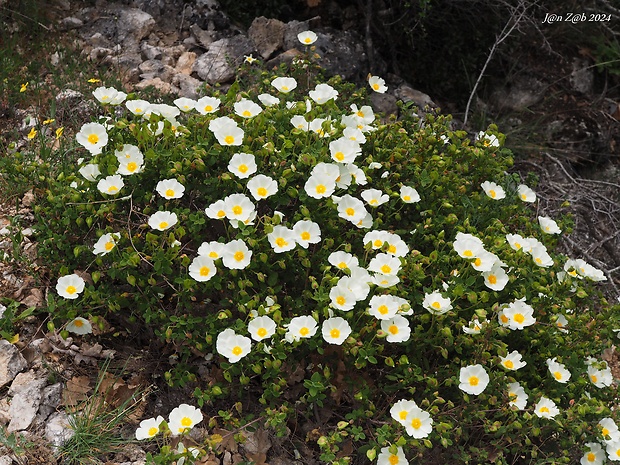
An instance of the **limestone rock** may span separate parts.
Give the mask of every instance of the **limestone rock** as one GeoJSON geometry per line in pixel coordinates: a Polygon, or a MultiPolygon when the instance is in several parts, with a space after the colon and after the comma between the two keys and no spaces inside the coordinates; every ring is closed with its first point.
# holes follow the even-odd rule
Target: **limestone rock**
{"type": "Polygon", "coordinates": [[[0,340],[0,387],[1,387],[13,381],[16,375],[24,370],[27,366],[27,362],[14,345],[5,340],[0,340]]]}
{"type": "Polygon", "coordinates": [[[244,59],[244,55],[249,55],[253,50],[252,42],[245,35],[237,35],[230,38],[220,39],[212,44],[207,52],[199,57],[194,64],[194,70],[199,76],[210,84],[223,83],[230,81],[234,78],[237,69],[244,59]]]}
{"type": "Polygon", "coordinates": [[[69,416],[64,412],[55,412],[49,418],[45,428],[45,437],[54,447],[59,447],[74,435],[74,431],[71,427],[69,420],[69,416]]]}
{"type": "Polygon", "coordinates": [[[14,394],[11,403],[8,413],[11,419],[6,431],[12,432],[24,430],[29,427],[38,412],[42,396],[42,389],[46,383],[46,374],[38,375],[31,371],[18,374],[12,384],[9,390],[9,395],[14,394]]]}
{"type": "Polygon", "coordinates": [[[270,58],[274,53],[283,46],[284,40],[285,24],[277,19],[268,19],[264,17],[260,17],[253,20],[247,34],[254,44],[257,51],[265,60],[270,58]]]}
{"type": "Polygon", "coordinates": [[[181,73],[189,76],[192,72],[194,63],[196,60],[196,53],[187,51],[189,52],[185,52],[178,58],[175,69],[176,69],[177,73],[181,73]]]}
{"type": "Polygon", "coordinates": [[[179,96],[184,97],[195,99],[199,98],[199,89],[202,84],[203,83],[199,80],[186,74],[178,73],[173,77],[172,81],[172,85],[179,89],[178,94],[179,96]]]}

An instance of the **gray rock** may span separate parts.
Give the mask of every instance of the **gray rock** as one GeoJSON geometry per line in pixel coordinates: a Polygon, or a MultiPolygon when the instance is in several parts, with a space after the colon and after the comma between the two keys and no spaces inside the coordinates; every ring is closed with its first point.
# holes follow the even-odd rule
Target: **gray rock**
{"type": "Polygon", "coordinates": [[[83,21],[81,19],[74,17],[67,17],[62,19],[59,23],[59,29],[62,31],[67,31],[80,28],[84,25],[83,21]]]}
{"type": "Polygon", "coordinates": [[[405,103],[411,102],[420,109],[422,110],[426,107],[437,108],[437,106],[428,95],[405,84],[403,84],[395,90],[394,94],[397,98],[405,103]]]}
{"type": "Polygon", "coordinates": [[[0,456],[0,465],[11,465],[13,462],[12,458],[10,456],[2,455],[4,456],[0,456]]]}
{"type": "Polygon", "coordinates": [[[199,89],[202,84],[201,81],[186,74],[178,73],[173,77],[172,81],[172,85],[179,89],[178,94],[179,96],[184,97],[195,99],[199,98],[199,89]]]}
{"type": "Polygon", "coordinates": [[[574,90],[584,94],[589,94],[592,92],[594,83],[594,70],[590,65],[589,60],[578,58],[574,58],[572,65],[572,71],[569,80],[574,90]]]}
{"type": "Polygon", "coordinates": [[[385,93],[383,94],[379,93],[373,92],[370,96],[370,102],[374,112],[387,116],[398,113],[397,100],[395,96],[385,93]]]}
{"type": "Polygon", "coordinates": [[[60,404],[62,395],[62,383],[57,383],[52,385],[44,387],[42,391],[41,400],[38,417],[39,424],[43,422],[53,413],[60,404]]]}
{"type": "Polygon", "coordinates": [[[162,50],[158,47],[153,46],[145,42],[141,42],[141,55],[143,59],[148,60],[162,60],[162,50]]]}
{"type": "Polygon", "coordinates": [[[506,110],[521,111],[539,102],[543,97],[548,87],[546,84],[532,76],[522,75],[515,78],[509,87],[502,86],[493,92],[490,98],[490,102],[496,110],[500,112],[506,110]]]}
{"type": "Polygon", "coordinates": [[[208,49],[212,43],[216,41],[217,35],[216,31],[206,31],[201,28],[196,24],[192,24],[190,27],[190,31],[193,36],[199,44],[203,46],[206,49],[208,49]]]}
{"type": "MultiPolygon", "coordinates": [[[[317,63],[324,69],[327,76],[332,76],[339,75],[348,80],[362,80],[368,68],[367,57],[360,37],[354,31],[334,31],[329,33],[317,33],[318,38],[314,45],[318,56],[317,63]]],[[[298,47],[303,47],[298,41],[298,47]]]]}
{"type": "Polygon", "coordinates": [[[55,448],[59,447],[72,437],[74,435],[74,431],[71,427],[69,420],[69,416],[64,412],[56,412],[51,415],[45,427],[45,437],[49,443],[51,443],[55,448]]]}
{"type": "Polygon", "coordinates": [[[297,36],[300,32],[310,30],[310,20],[301,22],[294,20],[285,24],[285,28],[283,40],[283,46],[285,50],[296,48],[301,46],[297,36]]]}
{"type": "Polygon", "coordinates": [[[142,39],[149,35],[153,29],[156,23],[151,15],[138,9],[130,8],[121,8],[118,13],[117,30],[118,43],[126,45],[136,44],[142,39]]]}
{"type": "Polygon", "coordinates": [[[265,60],[270,58],[275,52],[283,46],[284,42],[284,33],[286,28],[284,23],[276,19],[268,19],[264,17],[260,17],[253,20],[247,34],[254,44],[256,50],[265,60]]]}
{"type": "Polygon", "coordinates": [[[0,388],[8,383],[13,381],[16,375],[24,370],[27,366],[27,362],[14,345],[5,340],[0,340],[0,388]]]}
{"type": "Polygon", "coordinates": [[[35,418],[40,406],[42,395],[42,390],[46,383],[46,374],[38,375],[31,371],[24,373],[20,373],[13,382],[9,390],[9,395],[14,394],[11,403],[8,414],[11,419],[6,431],[12,432],[24,430],[29,427],[32,422],[35,418]]]}
{"type": "Polygon", "coordinates": [[[178,73],[189,75],[192,73],[194,63],[196,60],[196,53],[187,51],[183,53],[178,59],[175,68],[178,73]]]}
{"type": "Polygon", "coordinates": [[[253,50],[252,42],[246,37],[242,35],[238,35],[230,38],[221,39],[213,43],[207,52],[199,57],[194,64],[193,69],[201,78],[211,84],[224,83],[233,79],[238,68],[244,59],[244,55],[249,55],[253,50]]]}

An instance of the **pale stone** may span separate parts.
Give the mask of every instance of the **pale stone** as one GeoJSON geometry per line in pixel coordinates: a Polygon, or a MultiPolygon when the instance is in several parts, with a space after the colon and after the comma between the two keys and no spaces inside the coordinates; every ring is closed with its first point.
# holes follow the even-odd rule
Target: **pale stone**
{"type": "Polygon", "coordinates": [[[5,340],[0,340],[0,387],[1,387],[14,380],[15,376],[27,367],[27,362],[14,345],[5,340]]]}

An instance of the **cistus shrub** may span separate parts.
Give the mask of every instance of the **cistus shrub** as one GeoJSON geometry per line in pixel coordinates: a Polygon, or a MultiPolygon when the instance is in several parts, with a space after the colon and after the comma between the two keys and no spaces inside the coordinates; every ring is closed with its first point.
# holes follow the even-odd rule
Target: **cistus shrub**
{"type": "Polygon", "coordinates": [[[58,328],[77,318],[112,322],[117,331],[152,333],[178,354],[178,369],[165,373],[169,384],[194,383],[194,402],[236,429],[259,418],[276,435],[287,435],[303,421],[319,425],[305,436],[324,463],[377,461],[392,464],[441,458],[456,463],[572,463],[605,447],[611,458],[620,437],[607,423],[615,417],[615,383],[601,354],[612,345],[619,317],[594,286],[606,276],[582,260],[574,260],[556,253],[557,237],[570,231],[570,218],[537,218],[535,186],[526,186],[518,174],[509,174],[512,156],[503,146],[504,137],[494,126],[474,137],[451,129],[449,116],[428,114],[421,120],[410,108],[402,107],[399,118],[380,119],[366,103],[366,92],[334,78],[321,83],[310,62],[301,60],[273,75],[246,64],[245,77],[224,94],[215,91],[199,100],[177,99],[175,105],[149,102],[105,87],[93,92],[102,109],[102,118],[81,128],[71,155],[81,159],[50,168],[35,208],[39,261],[53,278],[47,307],[58,328]],[[190,361],[210,359],[209,374],[198,377],[190,361]]]}

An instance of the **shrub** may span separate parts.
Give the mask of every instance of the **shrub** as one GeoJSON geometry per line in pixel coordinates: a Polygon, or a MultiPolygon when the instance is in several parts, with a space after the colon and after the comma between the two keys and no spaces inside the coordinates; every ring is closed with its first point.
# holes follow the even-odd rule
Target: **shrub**
{"type": "Polygon", "coordinates": [[[136,331],[150,331],[176,348],[182,362],[165,376],[170,384],[195,383],[194,400],[226,426],[240,428],[261,418],[277,435],[285,435],[297,418],[316,418],[318,406],[330,409],[338,419],[308,433],[324,462],[342,463],[379,457],[380,462],[435,457],[466,463],[569,463],[582,455],[587,442],[605,441],[597,422],[614,416],[610,372],[600,353],[611,345],[618,316],[590,283],[605,277],[586,263],[556,254],[557,231],[570,232],[570,218],[535,220],[534,196],[510,170],[511,154],[501,147],[504,137],[495,126],[472,140],[464,131],[450,131],[450,117],[430,114],[421,119],[405,106],[400,119],[379,120],[365,104],[366,92],[334,78],[323,84],[309,61],[300,60],[278,74],[294,78],[298,87],[246,65],[243,90],[236,82],[225,95],[217,92],[197,102],[178,100],[178,108],[148,102],[107,89],[96,90],[105,118],[83,126],[77,138],[82,146],[62,152],[63,164],[36,161],[19,152],[4,176],[13,180],[28,172],[39,197],[35,210],[39,258],[54,279],[47,309],[58,327],[80,315],[100,324],[103,318],[136,331]],[[213,358],[208,382],[198,382],[190,362],[194,355],[213,358]],[[239,407],[252,398],[251,408],[239,407]]]}

